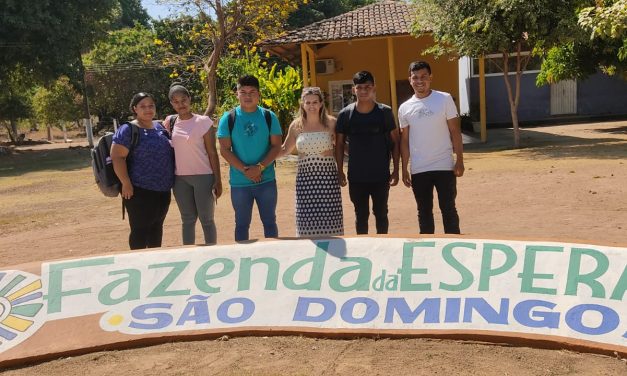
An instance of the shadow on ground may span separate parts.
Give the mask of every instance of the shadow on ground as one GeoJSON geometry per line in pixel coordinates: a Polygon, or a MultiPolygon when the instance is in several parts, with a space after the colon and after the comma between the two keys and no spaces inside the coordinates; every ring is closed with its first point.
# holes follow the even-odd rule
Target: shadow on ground
{"type": "Polygon", "coordinates": [[[90,152],[88,148],[80,147],[72,147],[68,148],[44,150],[22,150],[16,151],[12,154],[0,157],[0,177],[4,177],[19,176],[31,172],[35,172],[48,170],[65,171],[69,171],[81,169],[90,166],[91,162],[90,152]]]}
{"type": "MultiPolygon", "coordinates": [[[[528,129],[521,129],[521,147],[517,150],[522,154],[532,158],[578,158],[601,159],[627,159],[627,139],[620,137],[591,138],[552,133],[528,129]]],[[[515,150],[513,146],[513,129],[497,129],[488,131],[488,143],[471,143],[464,146],[464,153],[481,153],[506,150],[515,150]]],[[[592,132],[622,135],[627,127],[619,127],[615,128],[597,129],[592,132]]]]}

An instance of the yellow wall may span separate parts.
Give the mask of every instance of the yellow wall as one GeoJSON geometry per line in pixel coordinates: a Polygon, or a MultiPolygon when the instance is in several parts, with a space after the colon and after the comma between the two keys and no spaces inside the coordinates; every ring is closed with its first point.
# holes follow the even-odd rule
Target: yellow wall
{"type": "MultiPolygon", "coordinates": [[[[368,70],[374,74],[377,88],[377,101],[391,105],[387,48],[387,42],[385,38],[379,39],[361,40],[346,42],[336,42],[330,43],[316,51],[316,59],[335,59],[335,73],[326,75],[317,74],[317,85],[327,93],[329,89],[328,81],[351,80],[354,73],[361,70],[368,70]]],[[[422,51],[432,43],[431,37],[424,37],[416,38],[408,36],[392,38],[394,47],[395,59],[395,70],[396,80],[405,80],[409,77],[408,70],[409,63],[416,60],[426,60],[431,66],[434,79],[432,85],[433,89],[452,93],[458,105],[458,73],[457,60],[450,61],[443,57],[436,60],[431,56],[422,56],[422,51]]]]}

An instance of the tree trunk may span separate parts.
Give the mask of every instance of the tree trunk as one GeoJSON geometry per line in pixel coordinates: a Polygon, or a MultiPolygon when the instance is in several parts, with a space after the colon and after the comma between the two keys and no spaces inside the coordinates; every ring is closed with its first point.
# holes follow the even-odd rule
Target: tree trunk
{"type": "Polygon", "coordinates": [[[11,119],[10,122],[11,131],[9,133],[10,140],[15,144],[17,144],[18,138],[18,136],[17,123],[15,119],[11,119]]]}
{"type": "Polygon", "coordinates": [[[47,125],[47,137],[48,141],[52,141],[52,136],[51,129],[50,125],[47,125]]]}
{"type": "Polygon", "coordinates": [[[513,95],[511,83],[509,79],[509,71],[508,67],[509,61],[509,55],[507,52],[503,52],[503,75],[507,91],[510,106],[510,110],[512,121],[514,137],[514,147],[519,149],[520,145],[520,133],[517,112],[519,93],[519,80],[517,75],[516,99],[513,95]]]}

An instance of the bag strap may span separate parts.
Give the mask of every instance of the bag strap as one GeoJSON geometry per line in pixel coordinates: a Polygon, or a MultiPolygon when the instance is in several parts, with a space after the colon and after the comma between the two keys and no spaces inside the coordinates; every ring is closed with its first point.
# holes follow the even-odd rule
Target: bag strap
{"type": "Polygon", "coordinates": [[[175,115],[170,115],[169,120],[169,128],[168,130],[171,135],[173,133],[176,121],[178,119],[178,115],[177,114],[175,115]]]}
{"type": "Polygon", "coordinates": [[[228,119],[229,135],[230,137],[232,133],[234,128],[236,118],[236,114],[235,109],[233,109],[229,111],[228,119]]]}

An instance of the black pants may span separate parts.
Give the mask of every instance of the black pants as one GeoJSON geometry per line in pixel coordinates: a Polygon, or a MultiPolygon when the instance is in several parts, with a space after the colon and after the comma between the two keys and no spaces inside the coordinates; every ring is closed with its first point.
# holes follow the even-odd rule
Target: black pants
{"type": "Polygon", "coordinates": [[[134,187],[134,192],[131,199],[123,199],[124,205],[128,213],[130,229],[129,242],[130,250],[158,247],[162,245],[163,226],[169,207],[171,199],[171,195],[170,191],[165,192],[155,191],[134,187]]]}
{"type": "Polygon", "coordinates": [[[389,225],[388,216],[388,199],[390,186],[388,181],[378,183],[355,183],[349,182],[349,195],[355,209],[356,223],[356,230],[357,234],[368,234],[369,205],[370,197],[372,197],[373,208],[372,209],[376,222],[376,229],[378,234],[387,234],[389,225]]]}
{"type": "Polygon", "coordinates": [[[438,202],[442,214],[444,229],[444,233],[460,234],[459,219],[455,204],[456,193],[456,177],[453,171],[429,171],[412,175],[412,188],[416,201],[418,209],[418,217],[420,232],[422,234],[433,234],[435,230],[433,211],[433,189],[435,186],[438,196],[438,202]]]}

